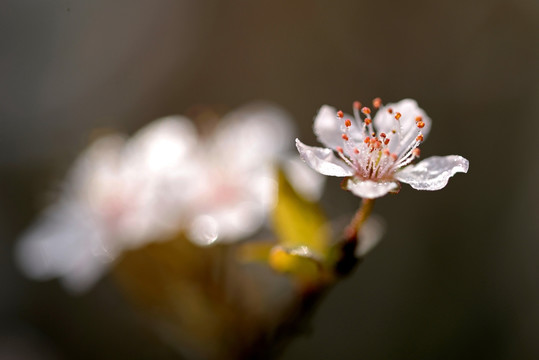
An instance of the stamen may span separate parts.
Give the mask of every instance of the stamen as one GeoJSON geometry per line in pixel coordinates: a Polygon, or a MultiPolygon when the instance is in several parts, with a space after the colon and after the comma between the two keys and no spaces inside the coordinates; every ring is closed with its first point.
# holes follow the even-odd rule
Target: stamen
{"type": "Polygon", "coordinates": [[[354,118],[344,118],[344,113],[340,109],[337,113],[337,117],[343,120],[341,127],[341,137],[344,142],[339,146],[335,148],[337,154],[343,161],[354,169],[357,176],[367,179],[379,180],[393,177],[393,173],[398,169],[407,165],[420,156],[421,150],[417,147],[424,141],[424,135],[419,130],[426,125],[421,116],[414,117],[418,130],[408,129],[405,133],[401,119],[403,115],[390,108],[386,109],[393,118],[393,130],[377,133],[374,128],[371,112],[383,106],[381,98],[376,98],[372,100],[373,109],[363,105],[358,101],[353,101],[353,108],[354,118]],[[358,135],[359,139],[350,134],[352,124],[362,130],[362,135],[358,135]],[[393,154],[387,144],[397,142],[393,154]]]}
{"type": "Polygon", "coordinates": [[[407,165],[413,161],[415,157],[413,156],[415,149],[421,144],[417,141],[415,141],[407,148],[408,149],[401,153],[400,161],[396,164],[396,168],[399,168],[407,165]],[[401,155],[405,152],[407,153],[403,155],[401,155]]]}
{"type": "Polygon", "coordinates": [[[355,169],[357,169],[357,166],[352,163],[348,157],[343,154],[343,149],[340,147],[336,147],[336,149],[338,152],[339,157],[343,160],[346,164],[355,169]]]}
{"type": "Polygon", "coordinates": [[[355,121],[357,126],[362,128],[363,133],[365,133],[365,126],[362,127],[362,121],[359,112],[360,106],[361,108],[361,104],[359,101],[355,101],[353,107],[353,112],[355,121]]]}

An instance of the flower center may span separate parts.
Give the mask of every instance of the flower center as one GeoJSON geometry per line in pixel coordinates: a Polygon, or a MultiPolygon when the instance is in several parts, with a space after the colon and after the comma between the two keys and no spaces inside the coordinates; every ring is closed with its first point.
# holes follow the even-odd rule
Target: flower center
{"type": "Polygon", "coordinates": [[[400,112],[395,112],[390,108],[381,109],[383,101],[377,97],[373,102],[373,108],[379,111],[387,111],[393,118],[393,126],[387,134],[383,132],[376,132],[372,122],[371,109],[356,101],[353,104],[354,119],[345,118],[342,111],[337,111],[337,120],[342,122],[341,128],[343,144],[336,148],[337,152],[341,159],[354,169],[357,176],[365,180],[391,180],[396,170],[407,165],[420,156],[419,146],[423,140],[421,129],[426,125],[420,116],[415,119],[417,131],[412,130],[404,133],[400,120],[402,116],[400,112]],[[395,150],[390,151],[390,142],[398,142],[397,146],[391,146],[395,150]]]}

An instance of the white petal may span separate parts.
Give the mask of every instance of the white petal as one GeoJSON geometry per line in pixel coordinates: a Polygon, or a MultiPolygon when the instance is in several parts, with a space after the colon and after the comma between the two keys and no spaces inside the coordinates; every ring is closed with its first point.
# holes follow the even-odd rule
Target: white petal
{"type": "Polygon", "coordinates": [[[126,166],[130,167],[137,171],[144,173],[149,171],[153,173],[161,171],[169,171],[174,168],[181,165],[184,160],[194,148],[197,142],[197,133],[195,128],[189,119],[181,116],[168,116],[154,121],[138,131],[128,143],[125,152],[126,166]]]}
{"type": "Polygon", "coordinates": [[[398,188],[398,184],[394,182],[376,182],[368,180],[363,181],[355,179],[348,181],[347,185],[347,189],[349,190],[357,196],[364,198],[370,198],[368,199],[377,198],[385,195],[389,192],[398,188]]]}
{"type": "Polygon", "coordinates": [[[415,118],[421,117],[425,125],[420,131],[426,139],[431,127],[431,120],[422,108],[420,108],[415,100],[411,99],[405,99],[395,103],[391,103],[386,105],[379,110],[373,120],[374,125],[378,132],[385,132],[391,139],[389,146],[391,152],[399,153],[401,149],[408,147],[415,139],[419,130],[416,125],[415,118]],[[399,122],[401,129],[401,138],[398,137],[398,133],[392,135],[392,130],[397,128],[399,122]],[[398,111],[402,115],[398,122],[395,119],[395,115],[398,111]],[[388,113],[389,107],[393,110],[392,114],[388,113]]]}
{"type": "Polygon", "coordinates": [[[109,242],[99,225],[85,206],[68,200],[62,200],[45,211],[37,223],[28,230],[18,241],[15,249],[16,260],[22,271],[29,277],[39,280],[45,280],[57,277],[61,278],[67,289],[76,292],[80,292],[89,288],[98,280],[118,254],[119,249],[113,243],[109,242]]]}
{"type": "Polygon", "coordinates": [[[241,107],[227,114],[217,126],[212,140],[208,141],[208,146],[215,153],[211,156],[218,157],[234,166],[243,167],[255,166],[260,162],[273,160],[277,156],[290,148],[294,132],[290,115],[281,108],[270,103],[256,102],[241,107]]]}
{"type": "Polygon", "coordinates": [[[208,212],[195,218],[189,229],[189,236],[192,241],[199,245],[209,245],[213,243],[233,243],[243,239],[251,235],[259,229],[262,225],[268,209],[261,204],[253,201],[244,201],[230,204],[230,206],[208,209],[208,212]]]}
{"type": "Polygon", "coordinates": [[[86,189],[93,182],[101,182],[105,179],[116,177],[121,163],[121,157],[125,144],[125,137],[118,135],[108,135],[98,139],[91,144],[83,153],[79,155],[75,163],[68,174],[68,179],[64,187],[69,191],[78,192],[82,189],[86,189]]]}
{"type": "Polygon", "coordinates": [[[243,239],[255,233],[263,224],[269,212],[275,204],[277,190],[276,173],[273,166],[260,166],[241,173],[228,174],[224,172],[215,172],[216,168],[210,165],[201,175],[199,183],[200,187],[194,189],[195,196],[190,207],[190,213],[186,214],[190,219],[190,227],[189,235],[191,240],[200,245],[208,245],[212,243],[232,243],[243,239]]]}
{"type": "Polygon", "coordinates": [[[296,140],[296,145],[301,157],[311,168],[324,175],[342,177],[351,176],[355,172],[341,160],[336,157],[331,149],[307,146],[297,139],[296,140]]]}
{"type": "Polygon", "coordinates": [[[312,201],[318,201],[321,197],[326,178],[313,170],[302,161],[297,155],[295,156],[284,159],[283,164],[283,169],[287,178],[295,191],[302,195],[306,199],[312,201]]]}
{"type": "Polygon", "coordinates": [[[313,129],[319,141],[326,146],[333,149],[342,144],[342,134],[341,125],[337,117],[337,110],[333,107],[327,105],[323,105],[316,116],[314,122],[313,129]]]}
{"type": "Polygon", "coordinates": [[[371,215],[361,227],[357,235],[358,242],[355,253],[356,257],[360,258],[365,256],[369,252],[377,245],[382,238],[385,229],[385,225],[384,221],[379,216],[371,215]]]}
{"type": "MultiPolygon", "coordinates": [[[[314,122],[313,129],[319,141],[328,148],[334,149],[338,146],[342,146],[343,142],[342,136],[343,132],[344,120],[337,117],[337,110],[333,107],[327,105],[323,105],[316,116],[314,122]]],[[[357,125],[354,125],[348,129],[351,137],[355,139],[362,139],[361,130],[357,128],[357,125]]],[[[349,115],[345,113],[344,118],[347,119],[354,119],[349,115]]],[[[355,120],[351,123],[355,124],[355,120]]]]}
{"type": "Polygon", "coordinates": [[[455,173],[460,172],[466,173],[468,171],[469,163],[467,159],[457,155],[452,155],[443,157],[436,156],[430,157],[422,161],[415,165],[411,165],[396,173],[395,178],[402,182],[410,184],[414,189],[421,190],[439,190],[446,186],[448,181],[455,173]]]}

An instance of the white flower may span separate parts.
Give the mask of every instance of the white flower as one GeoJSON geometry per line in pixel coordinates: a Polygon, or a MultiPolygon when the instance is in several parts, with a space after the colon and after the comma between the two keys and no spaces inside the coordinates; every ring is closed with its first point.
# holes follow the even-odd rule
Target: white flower
{"type": "Polygon", "coordinates": [[[276,192],[275,167],[277,160],[287,150],[292,139],[292,131],[288,115],[277,107],[263,103],[254,103],[227,114],[218,124],[212,134],[202,138],[192,158],[197,167],[196,173],[197,179],[191,190],[194,195],[189,205],[190,211],[187,223],[189,239],[200,245],[209,245],[217,242],[228,243],[243,239],[257,231],[263,224],[273,204],[276,192]]]}
{"type": "MultiPolygon", "coordinates": [[[[47,208],[35,224],[28,229],[17,243],[16,254],[20,267],[29,277],[44,280],[59,277],[67,289],[77,292],[89,289],[125,250],[139,247],[151,242],[167,239],[181,231],[185,232],[192,241],[200,245],[241,240],[255,233],[264,223],[276,200],[276,161],[289,159],[285,155],[293,139],[288,116],[277,107],[260,103],[247,106],[229,114],[219,124],[212,135],[207,137],[199,136],[191,120],[178,115],[157,120],[137,132],[129,141],[118,135],[109,135],[95,141],[81,154],[70,171],[58,200],[47,208]]],[[[320,195],[322,182],[312,181],[319,185],[305,189],[312,195],[320,195]]]]}
{"type": "Polygon", "coordinates": [[[180,117],[170,117],[156,121],[137,133],[132,140],[126,141],[124,137],[116,135],[105,136],[92,143],[79,157],[70,171],[58,200],[47,208],[35,224],[26,231],[17,243],[16,254],[21,269],[30,277],[43,280],[60,277],[66,288],[75,292],[85,291],[98,280],[112,262],[126,249],[134,248],[167,236],[178,230],[178,219],[185,213],[187,200],[185,192],[176,190],[184,188],[191,177],[190,172],[182,166],[196,140],[196,134],[190,120],[180,117]]]}
{"type": "Polygon", "coordinates": [[[354,116],[350,117],[335,109],[326,105],[321,108],[314,122],[314,130],[318,140],[328,148],[306,146],[296,138],[296,145],[303,160],[312,168],[322,174],[332,176],[347,177],[346,188],[361,198],[377,198],[399,190],[399,181],[410,184],[414,188],[420,190],[440,190],[456,172],[468,172],[469,163],[467,159],[456,155],[441,157],[436,156],[428,158],[415,165],[410,165],[414,159],[419,157],[419,147],[430,130],[431,120],[414,100],[408,99],[381,107],[381,100],[378,98],[373,101],[374,107],[379,109],[374,118],[371,118],[371,110],[367,107],[362,108],[359,102],[354,102],[354,116]],[[360,118],[360,108],[364,118],[360,118]]]}
{"type": "Polygon", "coordinates": [[[252,103],[228,114],[223,118],[211,136],[201,139],[193,159],[198,165],[196,186],[192,190],[194,194],[190,207],[191,212],[188,234],[191,240],[200,245],[208,245],[216,242],[229,243],[244,239],[257,231],[264,223],[275,204],[277,193],[277,162],[282,163],[287,174],[297,191],[312,199],[320,195],[323,184],[318,175],[302,163],[303,169],[298,169],[296,163],[287,155],[293,138],[290,116],[278,107],[265,103],[252,103]]]}

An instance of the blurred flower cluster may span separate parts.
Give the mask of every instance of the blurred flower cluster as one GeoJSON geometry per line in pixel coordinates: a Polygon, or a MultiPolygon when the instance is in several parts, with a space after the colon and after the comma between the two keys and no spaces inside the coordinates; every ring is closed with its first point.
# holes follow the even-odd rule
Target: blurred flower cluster
{"type": "Polygon", "coordinates": [[[293,138],[293,130],[288,114],[276,106],[265,103],[252,103],[227,114],[221,120],[211,125],[211,130],[200,133],[190,119],[182,116],[172,116],[156,120],[140,130],[130,138],[118,134],[107,135],[96,140],[80,155],[69,172],[57,201],[47,208],[32,227],[21,237],[17,249],[17,259],[23,270],[30,277],[43,280],[58,277],[67,289],[78,292],[88,289],[125,250],[138,248],[149,243],[168,239],[180,232],[197,245],[204,246],[216,243],[233,243],[251,236],[267,223],[268,215],[275,205],[277,194],[277,165],[283,168],[298,191],[306,198],[314,200],[319,197],[324,180],[289,153],[293,138]]]}

